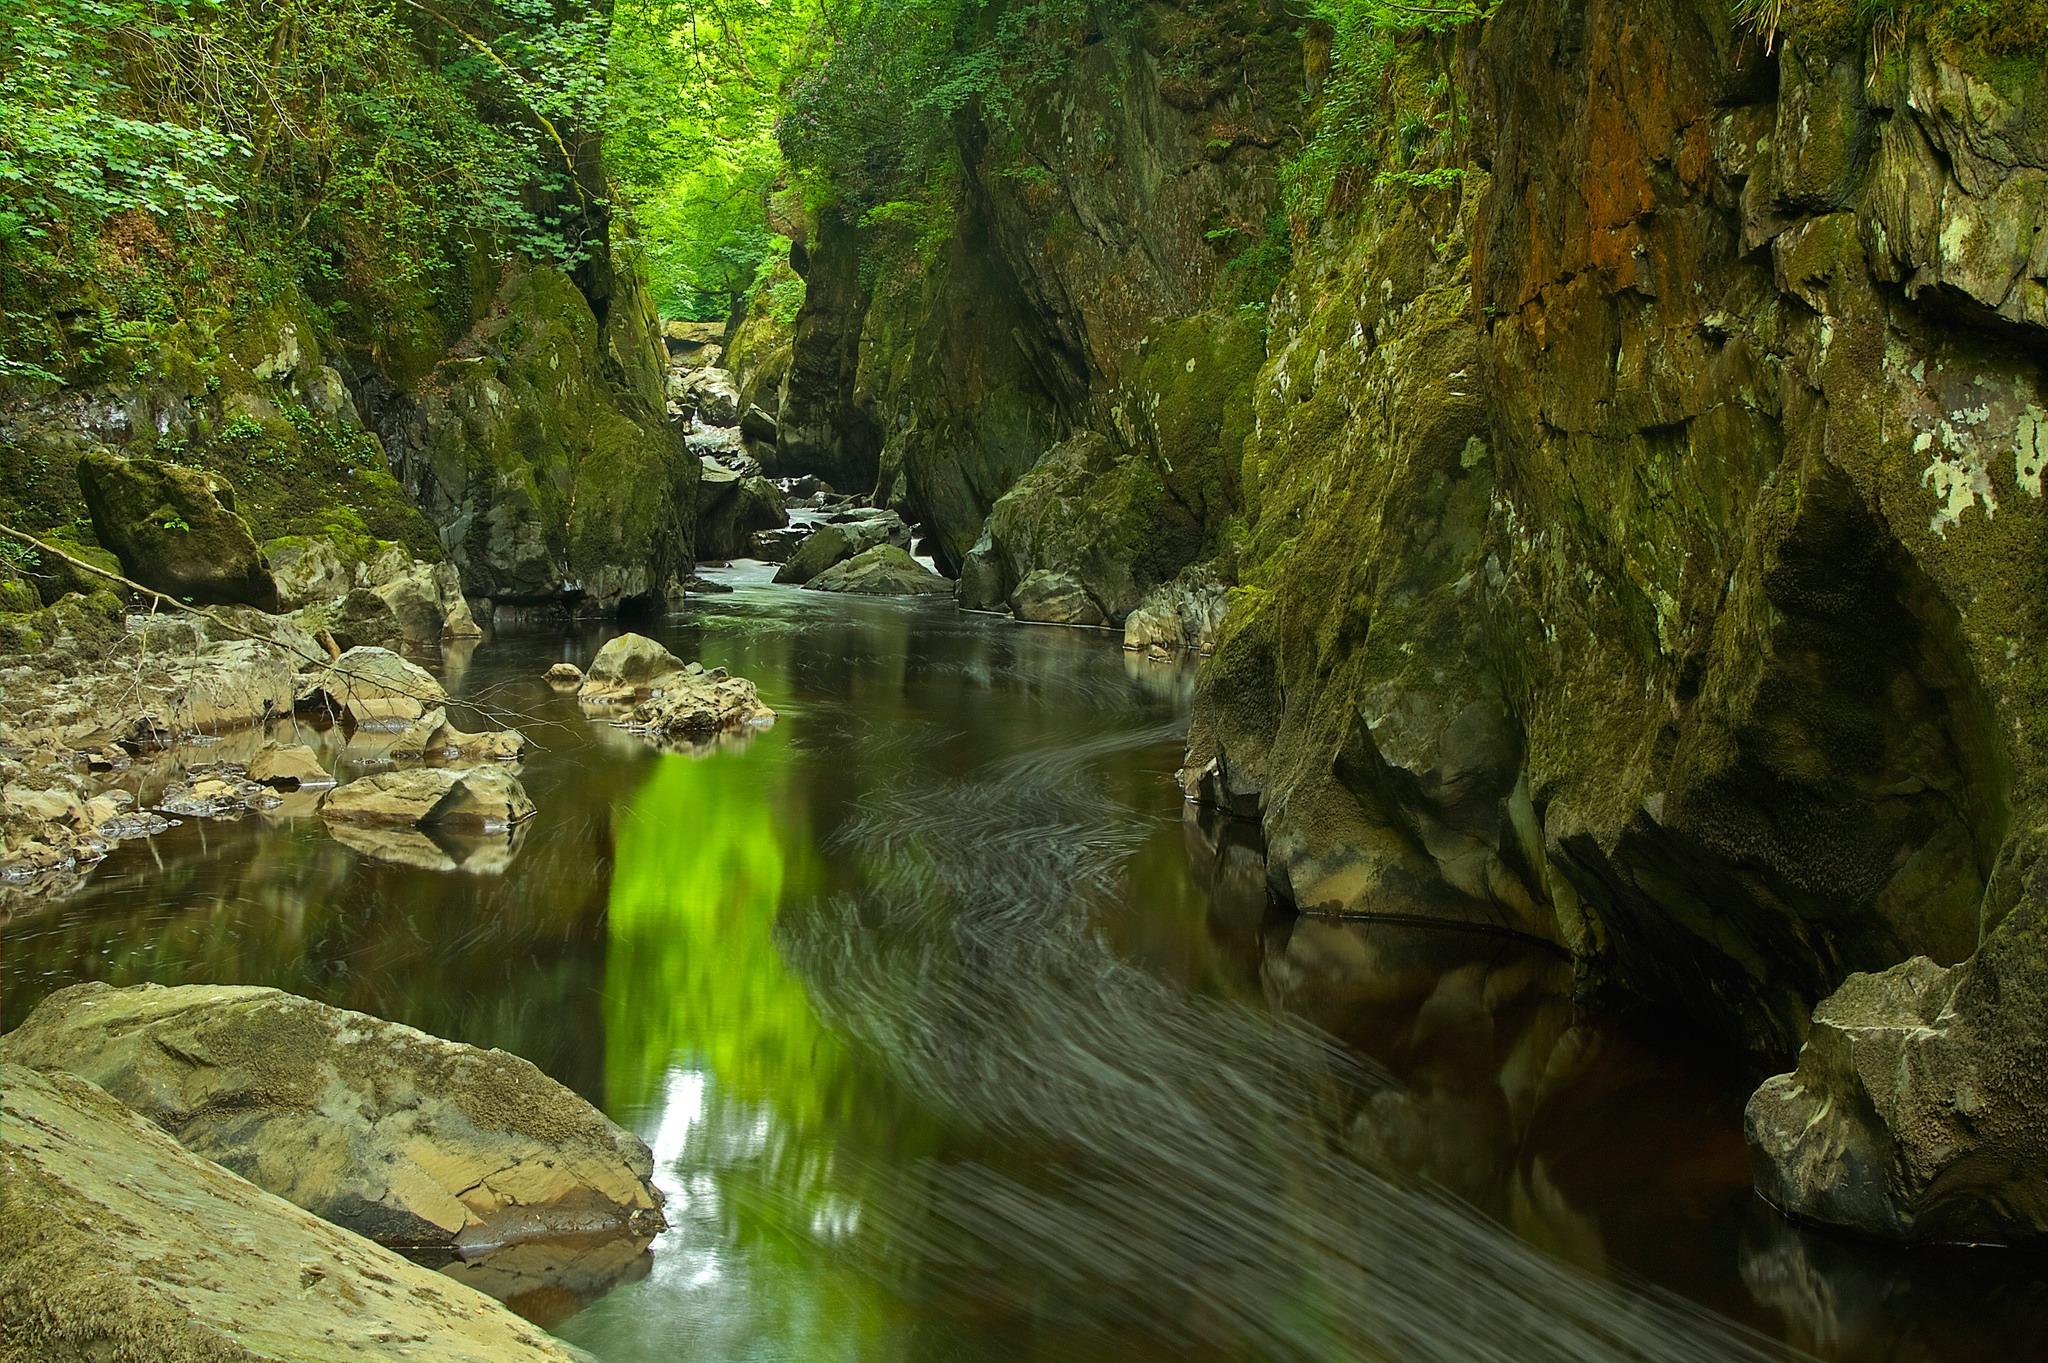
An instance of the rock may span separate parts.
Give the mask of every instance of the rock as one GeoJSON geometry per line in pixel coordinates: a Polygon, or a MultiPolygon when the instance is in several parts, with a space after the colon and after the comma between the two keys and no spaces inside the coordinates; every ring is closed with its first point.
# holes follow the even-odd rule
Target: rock
{"type": "Polygon", "coordinates": [[[549,1338],[482,1294],[300,1209],[188,1150],[96,1086],[69,1073],[41,1073],[9,1063],[0,1069],[5,1116],[0,1131],[0,1333],[8,1356],[25,1360],[150,1359],[154,1363],[230,1363],[235,1360],[288,1359],[308,1363],[377,1359],[446,1363],[571,1363],[586,1356],[549,1338]]]}
{"type": "Polygon", "coordinates": [[[722,669],[706,670],[693,664],[688,669],[661,677],[654,695],[634,708],[623,722],[626,728],[660,738],[694,737],[771,726],[776,719],[775,712],[760,701],[755,685],[747,679],[731,676],[722,669]]]}
{"type": "Polygon", "coordinates": [[[954,584],[916,562],[905,550],[891,544],[882,544],[866,550],[846,561],[829,568],[805,584],[807,590],[869,595],[950,595],[954,584]]]}
{"type": "Polygon", "coordinates": [[[1079,581],[1069,574],[1038,569],[1027,575],[1011,595],[1009,604],[1018,619],[1037,622],[1092,626],[1104,624],[1106,618],[1102,610],[1079,581]]]}
{"type": "Polygon", "coordinates": [[[748,406],[739,421],[739,429],[744,439],[762,444],[774,445],[777,437],[777,424],[774,416],[756,404],[748,406]]]}
{"type": "Polygon", "coordinates": [[[146,586],[198,604],[238,603],[273,611],[278,608],[278,591],[246,522],[235,513],[233,491],[224,480],[208,472],[149,459],[126,459],[107,450],[93,450],[80,459],[77,478],[93,519],[96,537],[120,559],[126,575],[146,586]]]}
{"type": "Polygon", "coordinates": [[[288,536],[268,541],[263,548],[271,567],[281,609],[291,611],[322,602],[338,600],[354,587],[354,574],[331,539],[317,536],[288,536]]]}
{"type": "Polygon", "coordinates": [[[583,671],[572,663],[562,662],[550,667],[544,675],[544,679],[554,690],[571,690],[580,687],[584,679],[583,671]]]}
{"type": "Polygon", "coordinates": [[[380,773],[359,778],[332,791],[321,806],[321,816],[329,822],[400,828],[433,825],[489,831],[504,830],[534,815],[535,807],[515,777],[496,766],[481,766],[470,768],[428,768],[380,773]]]}
{"type": "Polygon", "coordinates": [[[77,1074],[158,1124],[182,1145],[317,1215],[385,1244],[485,1247],[552,1234],[661,1229],[661,1196],[649,1180],[652,1160],[646,1145],[524,1059],[437,1038],[412,1028],[259,986],[142,986],[118,989],[96,983],[63,989],[45,999],[4,1042],[7,1063],[77,1074]]]}
{"type": "Polygon", "coordinates": [[[819,528],[802,541],[774,576],[774,582],[784,584],[805,584],[827,569],[850,558],[857,552],[852,535],[843,526],[827,525],[819,528]]]}
{"type": "Polygon", "coordinates": [[[685,397],[695,405],[699,421],[706,425],[725,428],[736,427],[740,421],[739,397],[731,374],[723,369],[708,367],[690,374],[685,384],[685,397]]]}
{"type": "Polygon", "coordinates": [[[455,639],[474,639],[483,637],[484,632],[476,621],[464,592],[459,572],[453,562],[445,562],[435,566],[434,571],[443,613],[442,636],[455,639]]]}
{"type": "Polygon", "coordinates": [[[368,728],[402,728],[419,719],[430,708],[448,699],[441,683],[423,669],[383,647],[355,647],[300,680],[296,698],[299,706],[326,707],[348,716],[357,726],[368,728]]]}
{"type": "Polygon", "coordinates": [[[1183,573],[1176,581],[1153,590],[1125,620],[1124,648],[1162,656],[1184,651],[1211,653],[1227,608],[1227,591],[1207,573],[1195,568],[1183,573]]]}
{"type": "Polygon", "coordinates": [[[1893,1241],[2038,1244],[2048,1240],[2048,1019],[2048,859],[2034,871],[2035,889],[1964,964],[1946,969],[1921,956],[1878,974],[1855,974],[1818,1006],[1795,1072],[1767,1080],[1749,1100],[1745,1125],[1760,1195],[1792,1215],[1893,1241]]]}
{"type": "Polygon", "coordinates": [[[749,556],[766,562],[785,563],[812,533],[808,528],[794,526],[757,531],[750,538],[748,546],[749,556]]]}
{"type": "Polygon", "coordinates": [[[311,749],[304,745],[273,745],[267,746],[247,763],[247,775],[253,781],[289,789],[329,788],[335,784],[334,777],[327,772],[311,749]]]}
{"type": "Polygon", "coordinates": [[[447,720],[444,709],[437,708],[427,712],[405,730],[391,746],[389,755],[397,759],[441,759],[514,761],[524,753],[524,738],[516,729],[470,733],[459,730],[447,720]]]}
{"type": "Polygon", "coordinates": [[[579,694],[586,701],[605,703],[644,697],[651,693],[658,679],[682,670],[685,664],[658,643],[642,635],[627,632],[610,639],[599,651],[582,683],[579,694]]]}
{"type": "Polygon", "coordinates": [[[697,532],[697,555],[704,561],[722,561],[745,555],[754,532],[777,529],[789,523],[779,491],[769,481],[758,476],[738,476],[706,459],[700,486],[697,532]]]}
{"type": "Polygon", "coordinates": [[[167,685],[161,704],[144,710],[128,724],[165,737],[196,733],[214,733],[260,723],[291,713],[297,681],[294,660],[276,645],[256,640],[237,640],[203,646],[197,654],[174,658],[164,665],[167,685]]]}
{"type": "Polygon", "coordinates": [[[396,622],[401,640],[413,643],[433,643],[442,637],[448,616],[444,602],[441,574],[438,565],[417,563],[372,589],[373,594],[382,601],[396,622]]]}
{"type": "Polygon", "coordinates": [[[520,266],[506,272],[487,308],[434,373],[391,447],[400,477],[438,531],[469,592],[501,603],[566,606],[583,615],[610,614],[629,604],[651,603],[671,576],[685,569],[698,464],[663,411],[664,358],[642,273],[623,267],[609,272],[603,320],[568,274],[544,266],[520,266]]]}

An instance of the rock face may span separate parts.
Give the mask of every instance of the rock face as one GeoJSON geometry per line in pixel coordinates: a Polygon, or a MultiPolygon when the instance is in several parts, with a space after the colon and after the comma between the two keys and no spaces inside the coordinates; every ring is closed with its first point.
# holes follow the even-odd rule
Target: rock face
{"type": "Polygon", "coordinates": [[[619,270],[603,324],[576,283],[559,271],[535,266],[507,272],[488,311],[442,362],[416,402],[394,405],[385,423],[402,480],[412,487],[469,589],[503,604],[567,604],[582,612],[603,613],[656,597],[668,578],[688,569],[698,465],[663,412],[664,357],[650,303],[636,274],[619,270]]]}
{"type": "Polygon", "coordinates": [[[1796,1071],[1767,1081],[1749,1101],[1746,1124],[1761,1195],[1795,1216],[1891,1240],[2038,1244],[2048,1237],[2048,991],[2048,875],[2036,873],[2037,886],[1971,961],[1947,970],[1920,956],[1879,974],[1855,974],[1818,1007],[1796,1071]]]}
{"type": "Polygon", "coordinates": [[[224,478],[206,471],[148,459],[128,459],[107,450],[92,451],[78,461],[78,480],[100,541],[119,557],[126,575],[154,589],[200,604],[245,604],[265,610],[278,610],[278,591],[247,523],[235,512],[233,491],[224,478]]]}
{"type": "Polygon", "coordinates": [[[953,592],[954,584],[921,565],[905,550],[889,544],[881,544],[866,550],[820,573],[804,584],[806,590],[866,595],[947,595],[953,592]]]}
{"type": "Polygon", "coordinates": [[[380,1359],[449,1363],[571,1363],[586,1356],[550,1338],[478,1292],[355,1236],[192,1153],[92,1084],[67,1073],[40,1073],[10,1063],[0,1069],[5,1118],[0,1130],[0,1347],[10,1357],[49,1363],[143,1357],[162,1363],[234,1363],[289,1359],[309,1363],[380,1359]]]}
{"type": "Polygon", "coordinates": [[[1182,652],[1211,653],[1227,612],[1227,591],[1207,570],[1193,569],[1182,573],[1175,581],[1152,591],[1124,621],[1124,648],[1162,656],[1182,652]]]}
{"type": "Polygon", "coordinates": [[[700,483],[696,542],[698,558],[707,561],[721,561],[747,555],[753,535],[782,528],[790,522],[780,494],[771,482],[760,476],[742,476],[718,467],[707,457],[700,483]]]}
{"type": "Polygon", "coordinates": [[[331,823],[390,828],[441,826],[476,832],[502,832],[534,815],[535,806],[515,777],[498,766],[482,766],[465,769],[427,768],[380,773],[359,778],[330,792],[319,809],[323,819],[331,823]]]}
{"type": "Polygon", "coordinates": [[[265,988],[214,986],[112,988],[90,983],[51,994],[4,1042],[8,1064],[79,1074],[163,1128],[185,1148],[332,1222],[389,1245],[481,1247],[545,1235],[662,1225],[648,1147],[523,1059],[435,1038],[413,1029],[265,988]]]}

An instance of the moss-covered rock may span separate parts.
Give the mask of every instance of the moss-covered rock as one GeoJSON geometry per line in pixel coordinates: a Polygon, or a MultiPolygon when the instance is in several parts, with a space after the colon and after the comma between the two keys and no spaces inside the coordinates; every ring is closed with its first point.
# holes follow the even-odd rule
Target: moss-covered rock
{"type": "Polygon", "coordinates": [[[277,590],[246,521],[236,514],[234,490],[220,477],[198,469],[146,459],[128,459],[102,449],[89,453],[78,462],[78,477],[98,538],[119,557],[127,576],[151,588],[199,604],[245,604],[268,610],[277,609],[277,590]]]}
{"type": "Polygon", "coordinates": [[[613,352],[587,300],[567,276],[546,267],[509,272],[487,315],[435,372],[403,437],[401,466],[471,591],[508,602],[575,602],[599,612],[655,597],[689,561],[698,465],[662,412],[659,368],[649,395],[644,362],[629,367],[613,352]]]}

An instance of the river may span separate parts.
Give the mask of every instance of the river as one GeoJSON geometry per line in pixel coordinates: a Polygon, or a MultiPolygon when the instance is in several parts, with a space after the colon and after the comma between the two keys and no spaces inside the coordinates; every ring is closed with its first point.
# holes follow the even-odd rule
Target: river
{"type": "MultiPolygon", "coordinates": [[[[2039,1261],[1977,1251],[1894,1253],[1791,1228],[1751,1195],[1739,1113],[1754,1075],[1695,1056],[1671,1038],[1593,1024],[1573,1011],[1571,963],[1534,943],[1466,932],[1299,919],[1271,907],[1249,830],[1186,817],[1174,783],[1193,672],[1124,654],[1111,635],[960,614],[948,603],[850,599],[773,586],[755,564],[649,630],[680,655],[751,677],[781,718],[771,730],[695,752],[662,753],[585,715],[538,679],[553,661],[589,662],[604,633],[510,632],[442,661],[450,691],[533,740],[521,777],[541,810],[511,844],[439,839],[357,849],[332,839],[303,798],[243,824],[190,823],[110,857],[78,895],[8,926],[1,1005],[10,1028],[48,991],[79,980],[264,983],[528,1057],[648,1140],[672,1227],[654,1241],[531,1246],[449,1268],[609,1363],[685,1360],[1728,1360],[1801,1356],[1894,1361],[2033,1356],[2048,1327],[2039,1261]]],[[[344,772],[375,767],[376,746],[314,736],[344,772]]]]}

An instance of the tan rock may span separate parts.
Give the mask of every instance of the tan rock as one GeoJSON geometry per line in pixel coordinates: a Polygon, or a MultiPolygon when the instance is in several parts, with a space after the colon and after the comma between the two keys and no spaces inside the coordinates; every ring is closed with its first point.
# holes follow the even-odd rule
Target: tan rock
{"type": "Polygon", "coordinates": [[[386,1359],[436,1363],[574,1363],[588,1356],[543,1334],[482,1294],[300,1209],[189,1151],[91,1083],[70,1074],[36,1072],[10,1064],[0,1069],[5,1115],[0,1157],[0,1355],[45,1363],[78,1363],[98,1359],[148,1359],[155,1363],[237,1363],[276,1360],[312,1363],[386,1359]]]}
{"type": "Polygon", "coordinates": [[[502,730],[471,733],[460,730],[447,720],[445,710],[437,708],[428,712],[408,727],[391,746],[390,754],[393,758],[414,760],[438,758],[477,761],[485,760],[516,761],[523,753],[526,742],[517,730],[502,730]]]}
{"type": "Polygon", "coordinates": [[[508,828],[532,816],[536,808],[516,779],[501,767],[483,766],[471,768],[426,768],[382,773],[357,779],[333,791],[321,807],[322,817],[330,822],[396,828],[435,825],[488,830],[508,828]]]}
{"type": "Polygon", "coordinates": [[[7,1062],[78,1073],[155,1122],[182,1144],[310,1211],[388,1244],[482,1246],[565,1233],[661,1228],[660,1195],[650,1181],[652,1159],[646,1145],[528,1062],[270,989],[241,986],[141,986],[119,990],[96,982],[51,994],[4,1042],[7,1062]]]}
{"type": "Polygon", "coordinates": [[[600,649],[581,685],[579,694],[582,699],[598,703],[614,703],[651,694],[658,680],[683,670],[684,663],[654,640],[629,631],[611,639],[600,649]]]}
{"type": "Polygon", "coordinates": [[[321,764],[310,748],[304,745],[275,745],[266,747],[250,761],[247,768],[250,779],[264,784],[294,789],[333,786],[336,780],[321,764]]]}
{"type": "Polygon", "coordinates": [[[387,726],[401,728],[420,718],[428,709],[447,700],[441,683],[419,666],[384,648],[361,647],[348,650],[326,667],[316,669],[301,680],[297,690],[298,704],[315,708],[328,707],[348,714],[356,723],[372,727],[387,726]]]}

